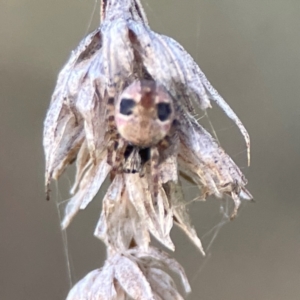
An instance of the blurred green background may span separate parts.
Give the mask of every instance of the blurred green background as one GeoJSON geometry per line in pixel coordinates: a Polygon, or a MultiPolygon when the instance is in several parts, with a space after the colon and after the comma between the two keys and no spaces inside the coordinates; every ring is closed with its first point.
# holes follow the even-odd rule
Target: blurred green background
{"type": "MultiPolygon", "coordinates": [[[[221,1],[187,0],[148,0],[143,1],[152,29],[171,36],[179,41],[192,55],[213,84],[237,113],[249,131],[252,141],[252,167],[247,167],[244,142],[237,129],[216,108],[210,114],[214,127],[223,147],[230,153],[245,173],[249,181],[248,187],[257,202],[244,205],[236,220],[222,226],[221,201],[213,199],[204,203],[194,202],[190,208],[192,220],[209,253],[205,259],[179,230],[175,230],[172,235],[176,246],[176,257],[186,270],[194,292],[187,299],[220,300],[253,300],[295,300],[300,298],[300,203],[299,149],[300,113],[299,97],[300,93],[300,2],[296,0],[225,0],[221,1]],[[212,230],[217,225],[221,228],[215,239],[212,230]]],[[[56,80],[57,74],[81,39],[99,24],[98,7],[95,1],[69,0],[62,1],[14,0],[1,0],[0,5],[0,163],[1,208],[0,213],[0,299],[7,300],[64,299],[69,289],[69,280],[65,244],[68,250],[72,279],[75,283],[89,271],[101,266],[105,255],[105,249],[100,241],[93,237],[93,231],[100,213],[102,192],[88,209],[80,213],[67,231],[65,243],[59,228],[59,218],[55,200],[61,201],[67,198],[66,192],[73,179],[72,173],[64,175],[58,187],[53,186],[52,201],[46,203],[44,192],[44,161],[42,145],[43,121],[56,80]]],[[[188,188],[187,198],[191,199],[196,196],[196,187],[188,188]]]]}

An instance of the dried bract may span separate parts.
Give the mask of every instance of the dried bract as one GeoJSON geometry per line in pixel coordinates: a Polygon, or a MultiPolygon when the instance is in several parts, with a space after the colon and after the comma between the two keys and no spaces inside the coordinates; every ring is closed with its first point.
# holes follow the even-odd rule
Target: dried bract
{"type": "Polygon", "coordinates": [[[69,293],[67,300],[99,300],[116,299],[120,300],[133,299],[153,300],[162,299],[166,300],[183,299],[177,290],[174,282],[170,276],[165,272],[165,268],[171,270],[180,276],[186,292],[190,292],[190,287],[183,268],[173,259],[163,252],[151,247],[146,253],[137,248],[133,248],[124,252],[111,254],[105,264],[102,268],[91,272],[87,275],[74,286],[69,293]]]}
{"type": "Polygon", "coordinates": [[[247,181],[240,170],[229,156],[224,151],[206,130],[198,124],[196,120],[192,118],[187,119],[183,117],[181,118],[182,126],[179,127],[180,148],[178,156],[179,165],[182,167],[183,172],[185,172],[200,186],[202,186],[203,199],[212,194],[218,197],[223,197],[224,194],[229,194],[234,201],[235,207],[231,217],[234,218],[240,205],[240,198],[247,200],[251,200],[252,196],[245,187],[247,181]]]}

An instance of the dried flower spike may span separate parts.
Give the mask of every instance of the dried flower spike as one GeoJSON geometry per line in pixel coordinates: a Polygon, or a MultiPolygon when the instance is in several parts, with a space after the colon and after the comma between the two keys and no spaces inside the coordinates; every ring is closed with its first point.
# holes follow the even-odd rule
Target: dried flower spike
{"type": "Polygon", "coordinates": [[[211,194],[222,198],[226,193],[233,199],[235,207],[231,217],[235,217],[242,198],[250,201],[252,197],[245,187],[247,182],[240,170],[213,138],[193,117],[195,106],[205,110],[210,106],[210,100],[216,102],[237,125],[245,138],[249,156],[250,142],[248,133],[239,119],[225,101],[212,86],[189,54],[173,39],[153,32],[150,28],[139,0],[102,0],[101,5],[101,26],[86,37],[72,54],[69,60],[59,75],[57,83],[44,124],[44,145],[46,161],[46,188],[48,192],[51,179],[57,180],[69,164],[76,160],[76,176],[74,185],[71,191],[73,195],[66,206],[62,229],[66,228],[80,209],[85,209],[96,195],[107,176],[112,180],[103,200],[103,208],[94,234],[106,244],[108,257],[103,268],[90,273],[70,291],[68,299],[182,299],[169,275],[162,268],[167,266],[181,277],[187,293],[190,289],[182,268],[165,254],[150,246],[150,233],[167,248],[174,251],[175,247],[169,235],[174,222],[181,228],[204,255],[202,244],[189,220],[180,185],[179,170],[199,186],[204,200],[211,194]]]}

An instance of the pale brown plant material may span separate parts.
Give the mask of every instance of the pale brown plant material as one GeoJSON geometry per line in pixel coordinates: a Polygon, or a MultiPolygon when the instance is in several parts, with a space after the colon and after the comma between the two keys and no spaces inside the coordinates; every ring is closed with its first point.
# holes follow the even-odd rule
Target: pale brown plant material
{"type": "Polygon", "coordinates": [[[164,253],[155,248],[151,247],[146,252],[138,248],[132,249],[119,253],[114,253],[110,255],[104,266],[100,269],[94,270],[87,275],[73,287],[66,300],[81,299],[95,300],[110,299],[142,299],[157,300],[162,299],[166,300],[183,299],[177,290],[174,282],[170,276],[161,268],[166,268],[178,274],[185,288],[186,292],[190,292],[190,287],[183,269],[176,261],[164,253]]]}
{"type": "Polygon", "coordinates": [[[233,199],[235,207],[231,217],[236,215],[241,199],[251,200],[252,196],[245,187],[247,181],[237,166],[212,137],[194,118],[194,106],[204,110],[211,107],[210,100],[216,102],[237,125],[245,138],[249,154],[250,141],[247,131],[233,111],[213,87],[189,54],[173,39],[153,32],[149,27],[139,0],[102,0],[101,26],[82,41],[58,76],[57,83],[44,124],[44,145],[46,161],[46,188],[49,197],[49,186],[51,179],[57,180],[66,168],[75,161],[77,171],[74,185],[71,191],[73,195],[66,207],[62,228],[66,228],[80,209],[84,209],[93,200],[108,175],[112,181],[103,200],[103,208],[94,234],[107,245],[108,257],[103,268],[90,273],[71,290],[67,299],[181,299],[171,278],[161,268],[166,264],[174,271],[181,275],[186,291],[190,290],[182,268],[165,254],[150,246],[150,233],[170,250],[176,249],[169,235],[174,222],[185,232],[204,255],[201,242],[190,223],[178,176],[179,171],[199,186],[202,200],[211,194],[222,198],[226,193],[233,199]]]}

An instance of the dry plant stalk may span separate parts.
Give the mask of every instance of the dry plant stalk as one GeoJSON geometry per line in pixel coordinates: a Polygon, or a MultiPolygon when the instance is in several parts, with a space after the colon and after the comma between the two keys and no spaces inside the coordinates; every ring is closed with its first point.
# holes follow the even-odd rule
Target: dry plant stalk
{"type": "Polygon", "coordinates": [[[72,288],[67,299],[182,299],[172,279],[166,272],[166,267],[180,275],[186,292],[190,289],[184,270],[174,259],[150,245],[150,234],[172,251],[175,247],[169,235],[174,222],[184,231],[200,251],[204,254],[201,242],[190,222],[186,211],[179,178],[179,170],[198,185],[203,199],[211,195],[221,197],[225,194],[230,195],[235,204],[232,218],[236,215],[241,199],[251,200],[252,196],[245,187],[247,181],[237,166],[212,137],[193,117],[195,106],[204,110],[211,107],[210,101],[215,101],[239,128],[245,139],[249,154],[250,140],[246,130],[237,116],[213,87],[190,55],[174,39],[151,31],[139,0],[101,0],[101,26],[86,37],[82,41],[58,76],[57,83],[44,124],[44,146],[46,161],[46,189],[49,197],[49,185],[52,179],[57,180],[66,168],[75,161],[77,170],[71,198],[66,207],[62,228],[66,229],[79,210],[86,208],[96,195],[107,176],[112,180],[103,200],[102,212],[95,230],[95,236],[102,240],[107,248],[107,260],[102,268],[92,271],[72,288]]]}

